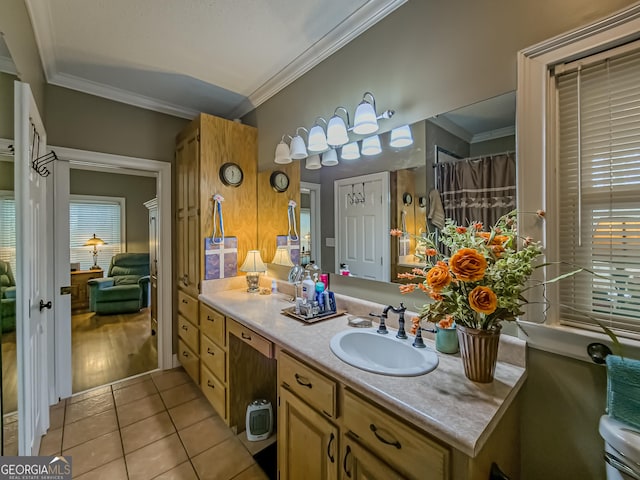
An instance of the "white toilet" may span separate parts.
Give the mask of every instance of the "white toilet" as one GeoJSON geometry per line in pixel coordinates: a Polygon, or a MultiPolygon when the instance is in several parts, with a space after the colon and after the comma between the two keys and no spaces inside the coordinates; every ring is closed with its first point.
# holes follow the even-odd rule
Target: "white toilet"
{"type": "Polygon", "coordinates": [[[640,430],[618,421],[608,415],[604,415],[600,418],[599,427],[600,434],[605,441],[605,458],[606,464],[607,480],[640,480],[640,430]]]}

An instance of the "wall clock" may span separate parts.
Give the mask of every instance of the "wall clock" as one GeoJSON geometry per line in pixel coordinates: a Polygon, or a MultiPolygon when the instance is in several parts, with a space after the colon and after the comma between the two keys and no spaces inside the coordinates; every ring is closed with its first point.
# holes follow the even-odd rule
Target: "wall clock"
{"type": "Polygon", "coordinates": [[[405,206],[408,206],[412,204],[413,199],[411,194],[407,192],[406,191],[403,195],[403,202],[405,206]]]}
{"type": "Polygon", "coordinates": [[[219,170],[219,175],[220,179],[225,185],[233,187],[237,187],[241,185],[243,181],[244,176],[241,168],[237,163],[229,162],[222,165],[219,170]]]}
{"type": "Polygon", "coordinates": [[[274,171],[270,177],[270,183],[273,189],[278,192],[281,193],[285,192],[288,189],[290,181],[288,176],[285,172],[281,171],[274,171]]]}

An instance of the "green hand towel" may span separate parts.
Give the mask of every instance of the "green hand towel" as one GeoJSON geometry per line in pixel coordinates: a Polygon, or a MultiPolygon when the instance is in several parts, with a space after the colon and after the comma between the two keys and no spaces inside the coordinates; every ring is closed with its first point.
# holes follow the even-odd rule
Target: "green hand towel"
{"type": "Polygon", "coordinates": [[[613,355],[606,356],[607,372],[607,411],[611,416],[620,421],[640,429],[640,361],[613,355]]]}

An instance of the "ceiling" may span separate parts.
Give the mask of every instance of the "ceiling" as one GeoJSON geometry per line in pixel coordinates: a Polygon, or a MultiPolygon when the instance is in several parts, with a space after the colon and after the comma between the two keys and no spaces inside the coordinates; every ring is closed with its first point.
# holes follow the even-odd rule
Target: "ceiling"
{"type": "Polygon", "coordinates": [[[57,0],[25,0],[30,15],[48,83],[185,118],[192,118],[200,111],[228,118],[237,118],[249,112],[361,33],[403,4],[405,0],[57,0]]]}

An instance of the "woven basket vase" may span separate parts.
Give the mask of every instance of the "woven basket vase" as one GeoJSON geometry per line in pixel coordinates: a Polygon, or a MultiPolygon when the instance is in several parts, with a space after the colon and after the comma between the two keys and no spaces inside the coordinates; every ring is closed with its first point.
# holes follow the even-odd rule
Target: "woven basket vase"
{"type": "Polygon", "coordinates": [[[462,326],[458,323],[457,328],[460,352],[466,377],[475,382],[482,383],[489,383],[493,381],[496,366],[500,334],[501,328],[489,330],[480,330],[462,326]]]}

